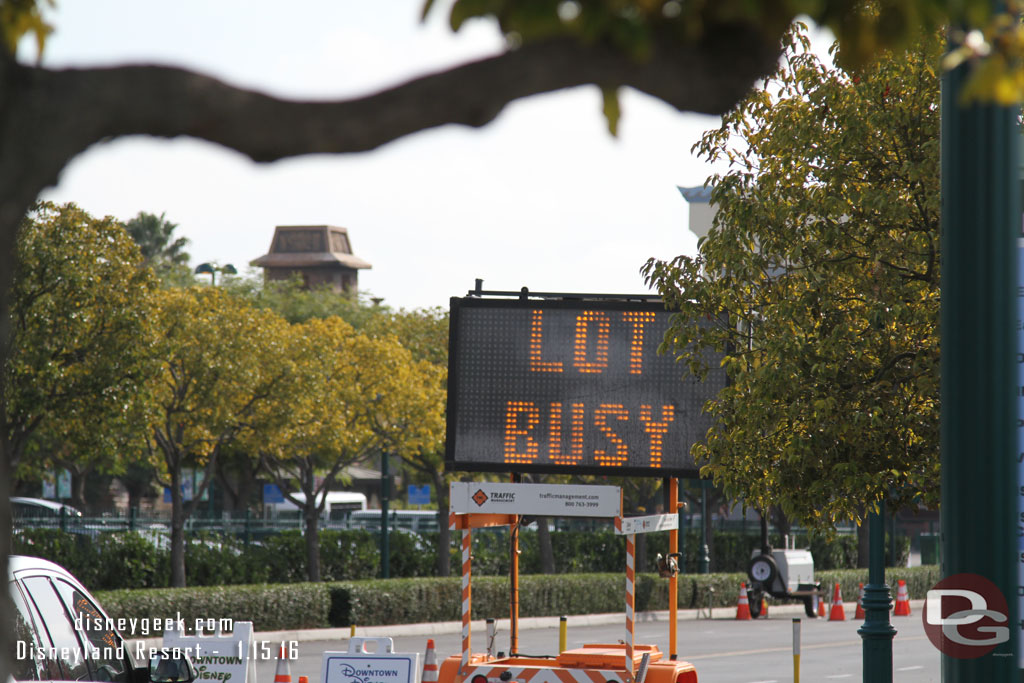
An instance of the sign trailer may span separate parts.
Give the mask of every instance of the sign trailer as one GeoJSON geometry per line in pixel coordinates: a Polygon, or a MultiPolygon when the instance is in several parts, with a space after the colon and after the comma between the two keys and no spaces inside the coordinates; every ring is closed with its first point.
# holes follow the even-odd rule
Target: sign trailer
{"type": "MultiPolygon", "coordinates": [[[[676,659],[674,654],[676,618],[671,601],[669,623],[672,654],[666,661],[657,645],[635,645],[635,534],[678,528],[678,514],[665,514],[631,518],[622,517],[621,488],[608,486],[451,483],[450,529],[462,531],[462,652],[447,658],[439,668],[440,683],[612,683],[697,683],[696,668],[688,662],[676,659]],[[616,533],[626,536],[625,627],[624,638],[616,644],[587,644],[549,658],[517,654],[518,631],[518,587],[514,571],[511,610],[511,646],[509,656],[496,658],[487,653],[473,654],[471,648],[472,571],[470,551],[472,528],[508,525],[516,530],[522,513],[549,514],[536,508],[537,501],[571,501],[580,497],[599,505],[602,512],[614,512],[616,533]],[[607,501],[617,501],[617,505],[605,507],[607,501]]],[[[592,515],[573,506],[563,506],[562,516],[592,515]]],[[[557,509],[557,503],[546,509],[557,509]]]]}
{"type": "Polygon", "coordinates": [[[462,531],[463,655],[445,660],[440,671],[440,683],[593,683],[645,683],[695,683],[697,673],[691,664],[677,660],[676,613],[678,602],[678,477],[700,476],[689,449],[704,437],[713,420],[702,409],[725,385],[725,374],[713,353],[705,358],[708,373],[700,380],[670,354],[657,353],[671,325],[671,315],[655,297],[482,291],[480,279],[467,297],[451,299],[446,456],[446,471],[510,472],[514,484],[452,483],[450,528],[462,531]],[[627,536],[627,637],[618,645],[590,645],[561,653],[551,660],[518,654],[518,529],[524,515],[614,518],[617,532],[627,536]],[[510,657],[499,659],[471,653],[469,628],[471,528],[506,525],[511,527],[510,657]],[[669,530],[668,560],[663,575],[669,578],[669,657],[665,661],[656,646],[633,645],[634,534],[669,530]],[[666,514],[629,519],[623,516],[621,492],[617,487],[520,484],[519,475],[527,472],[652,477],[663,478],[666,514]]]}

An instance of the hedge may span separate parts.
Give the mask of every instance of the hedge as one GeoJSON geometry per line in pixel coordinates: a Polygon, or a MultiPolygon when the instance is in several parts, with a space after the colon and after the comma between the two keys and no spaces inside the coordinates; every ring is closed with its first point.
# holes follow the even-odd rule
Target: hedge
{"type": "MultiPolygon", "coordinates": [[[[168,550],[140,532],[103,532],[93,537],[51,529],[20,529],[14,538],[14,552],[46,558],[63,565],[94,590],[167,587],[170,574],[168,550]]],[[[190,534],[186,548],[186,584],[191,585],[231,585],[303,582],[306,578],[305,543],[299,531],[294,530],[271,534],[257,544],[246,545],[237,537],[208,533],[190,534]]],[[[624,570],[625,540],[608,528],[589,531],[551,532],[555,569],[557,574],[618,573],[624,570]]],[[[376,576],[379,566],[378,533],[363,530],[321,531],[321,576],[324,581],[354,581],[376,576]]],[[[421,535],[398,531],[390,534],[390,576],[406,578],[435,576],[437,533],[421,535]]],[[[507,528],[476,530],[473,535],[474,575],[509,575],[509,540],[507,528]]],[[[733,532],[715,532],[711,572],[744,572],[757,539],[753,535],[733,532]]],[[[854,566],[856,558],[856,537],[840,535],[830,540],[814,537],[797,541],[809,542],[818,571],[854,566]]],[[[640,572],[653,568],[657,553],[668,553],[668,533],[649,534],[638,546],[637,567],[640,572]]],[[[520,566],[522,574],[539,574],[541,570],[537,533],[525,529],[520,536],[520,566]]],[[[691,528],[683,539],[684,570],[696,571],[700,534],[691,528]]],[[[458,573],[460,551],[454,534],[449,556],[451,573],[458,573]]]]}
{"type": "MultiPolygon", "coordinates": [[[[92,536],[53,529],[22,529],[14,538],[14,552],[51,560],[67,568],[86,585],[97,590],[168,587],[170,574],[169,550],[154,543],[153,539],[138,532],[105,532],[92,536]]],[[[190,535],[186,547],[186,584],[191,585],[226,585],[303,582],[307,576],[304,538],[298,530],[270,534],[262,543],[247,546],[236,537],[204,532],[190,535]]],[[[379,568],[378,534],[364,530],[329,530],[320,532],[321,577],[325,581],[368,578],[375,575],[379,568]]],[[[390,534],[391,558],[390,567],[392,576],[428,576],[436,574],[434,553],[427,539],[406,532],[396,531],[390,534]]]]}
{"type": "Polygon", "coordinates": [[[298,583],[292,584],[227,586],[163,589],[99,591],[94,595],[113,619],[145,616],[155,619],[176,619],[180,617],[189,628],[199,619],[231,619],[235,621],[253,621],[255,629],[263,631],[321,628],[331,626],[328,618],[331,596],[326,583],[298,583]]]}
{"type": "MultiPolygon", "coordinates": [[[[110,591],[95,594],[113,617],[148,616],[173,617],[179,612],[188,625],[198,618],[251,620],[260,631],[452,621],[460,620],[461,590],[459,577],[434,578],[382,579],[345,582],[110,591]]],[[[520,578],[520,617],[524,617],[623,612],[624,574],[601,574],[525,575],[520,578]]],[[[711,607],[735,607],[744,573],[689,575],[679,576],[679,608],[694,608],[711,607]]],[[[473,618],[506,618],[509,611],[509,581],[507,577],[473,577],[473,618]]],[[[668,581],[654,574],[637,574],[636,611],[654,611],[668,609],[668,581]]],[[[938,566],[887,569],[887,579],[894,588],[899,578],[906,581],[911,599],[921,598],[939,579],[938,566]]],[[[830,600],[834,584],[840,583],[845,602],[852,604],[857,599],[859,583],[867,583],[867,570],[837,570],[815,572],[830,600]]]]}

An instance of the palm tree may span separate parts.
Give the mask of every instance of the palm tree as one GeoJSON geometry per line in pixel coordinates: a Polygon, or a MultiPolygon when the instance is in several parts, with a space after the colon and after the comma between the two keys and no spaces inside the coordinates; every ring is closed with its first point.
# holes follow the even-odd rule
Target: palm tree
{"type": "Polygon", "coordinates": [[[187,265],[191,255],[184,250],[190,241],[186,238],[181,237],[172,241],[174,230],[179,226],[167,220],[163,213],[159,216],[141,211],[136,217],[127,222],[125,226],[132,239],[137,243],[147,264],[155,268],[162,264],[187,265]]]}

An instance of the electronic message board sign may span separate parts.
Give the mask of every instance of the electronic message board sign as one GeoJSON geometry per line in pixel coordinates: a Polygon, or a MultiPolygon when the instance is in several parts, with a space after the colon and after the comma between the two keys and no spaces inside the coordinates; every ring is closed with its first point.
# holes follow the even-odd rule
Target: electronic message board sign
{"type": "Polygon", "coordinates": [[[672,318],[660,303],[616,300],[517,300],[470,297],[452,299],[448,396],[448,422],[446,464],[448,470],[598,474],[621,476],[699,476],[690,452],[692,444],[702,440],[713,419],[702,411],[705,402],[717,395],[726,380],[717,360],[708,363],[713,370],[700,382],[671,354],[656,353],[672,318]]]}

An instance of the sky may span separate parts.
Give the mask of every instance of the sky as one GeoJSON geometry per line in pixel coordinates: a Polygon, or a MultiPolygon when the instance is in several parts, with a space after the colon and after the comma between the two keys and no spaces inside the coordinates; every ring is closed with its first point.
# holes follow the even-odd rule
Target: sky
{"type": "MultiPolygon", "coordinates": [[[[465,295],[479,277],[487,290],[623,293],[647,292],[639,269],[649,259],[696,253],[696,238],[688,231],[687,205],[676,186],[701,186],[714,169],[690,152],[705,130],[718,126],[718,118],[682,113],[651,97],[629,90],[622,92],[623,115],[617,139],[608,135],[597,88],[586,87],[515,101],[482,130],[450,125],[409,136],[368,153],[339,156],[316,155],[259,165],[234,152],[196,139],[157,140],[133,136],[97,145],[76,158],[43,197],[56,202],[74,202],[95,216],[111,215],[126,221],[142,211],[165,215],[189,241],[193,267],[201,262],[230,263],[243,272],[250,261],[268,252],[275,225],[336,225],[348,228],[354,253],[374,266],[360,273],[360,288],[398,308],[447,307],[449,297],[465,295]]],[[[287,3],[258,0],[177,0],[173,3],[132,0],[60,0],[48,16],[56,31],[46,43],[42,64],[51,67],[159,63],[193,68],[231,83],[285,97],[327,99],[366,94],[428,72],[501,51],[502,39],[495,25],[479,19],[452,33],[444,7],[436,7],[426,23],[419,21],[422,0],[291,0],[287,3]]],[[[22,44],[21,59],[35,59],[29,44],[22,44]]]]}

